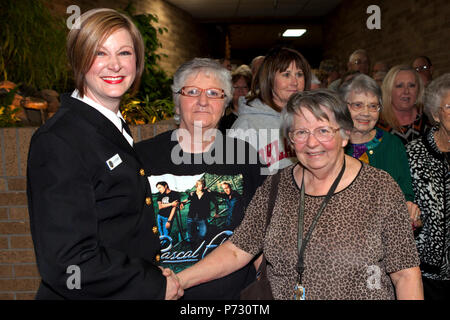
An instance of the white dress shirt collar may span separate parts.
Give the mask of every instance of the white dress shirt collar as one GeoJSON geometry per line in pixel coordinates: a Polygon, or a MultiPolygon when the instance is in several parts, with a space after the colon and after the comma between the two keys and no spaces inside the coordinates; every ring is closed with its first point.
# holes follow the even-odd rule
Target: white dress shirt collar
{"type": "Polygon", "coordinates": [[[124,136],[130,145],[133,146],[133,138],[122,128],[122,124],[121,120],[124,120],[122,115],[120,111],[116,113],[96,102],[85,95],[81,97],[79,92],[76,88],[70,96],[81,101],[87,104],[92,107],[98,111],[113,123],[117,128],[124,136]]]}

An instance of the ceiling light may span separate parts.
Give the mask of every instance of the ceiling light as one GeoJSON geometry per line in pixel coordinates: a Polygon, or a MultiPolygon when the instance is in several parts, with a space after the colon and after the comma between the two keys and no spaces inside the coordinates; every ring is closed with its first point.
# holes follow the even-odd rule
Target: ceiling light
{"type": "Polygon", "coordinates": [[[307,30],[305,29],[286,29],[286,31],[281,35],[284,37],[299,37],[303,35],[307,30]]]}

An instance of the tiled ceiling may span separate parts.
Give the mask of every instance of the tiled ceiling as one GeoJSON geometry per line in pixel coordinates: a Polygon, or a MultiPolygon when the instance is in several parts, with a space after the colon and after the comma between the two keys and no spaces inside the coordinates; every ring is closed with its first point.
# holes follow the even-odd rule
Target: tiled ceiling
{"type": "Polygon", "coordinates": [[[215,20],[252,18],[302,18],[321,17],[332,11],[342,0],[166,0],[166,1],[191,14],[195,19],[208,21],[215,20]]]}
{"type": "MultiPolygon", "coordinates": [[[[204,25],[208,31],[229,35],[231,47],[231,58],[247,62],[255,55],[265,54],[270,47],[282,43],[300,49],[304,54],[310,51],[313,56],[320,50],[322,42],[322,19],[340,4],[341,0],[164,0],[190,14],[196,22],[204,25]],[[308,30],[303,37],[293,39],[282,39],[281,34],[287,27],[292,28],[304,28],[308,30]]],[[[223,56],[224,48],[216,49],[215,56],[223,56]]]]}

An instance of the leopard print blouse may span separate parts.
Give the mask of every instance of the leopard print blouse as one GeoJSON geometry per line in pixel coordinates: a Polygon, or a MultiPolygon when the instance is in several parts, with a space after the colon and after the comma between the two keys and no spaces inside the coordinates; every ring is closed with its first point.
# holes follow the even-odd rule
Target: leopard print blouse
{"type": "MultiPolygon", "coordinates": [[[[302,283],[306,290],[306,299],[343,299],[347,300],[368,299],[395,299],[394,289],[388,274],[404,269],[419,266],[419,260],[402,191],[388,173],[363,163],[358,175],[348,187],[334,194],[318,222],[305,251],[305,269],[302,283]]],[[[293,299],[293,289],[297,279],[296,265],[298,256],[297,245],[297,227],[300,197],[300,191],[293,177],[294,164],[282,170],[276,202],[270,224],[266,229],[265,223],[268,205],[268,195],[272,177],[267,178],[264,184],[258,189],[247,210],[245,218],[230,239],[233,244],[254,256],[263,250],[268,262],[267,272],[274,298],[286,300],[293,299]]],[[[308,229],[324,197],[305,195],[304,235],[308,229]]]]}
{"type": "Polygon", "coordinates": [[[409,143],[406,147],[411,173],[415,198],[415,203],[420,207],[423,225],[416,237],[416,242],[421,262],[422,276],[436,280],[450,280],[450,173],[448,156],[439,150],[434,140],[434,134],[437,130],[436,126],[424,136],[409,143]]]}

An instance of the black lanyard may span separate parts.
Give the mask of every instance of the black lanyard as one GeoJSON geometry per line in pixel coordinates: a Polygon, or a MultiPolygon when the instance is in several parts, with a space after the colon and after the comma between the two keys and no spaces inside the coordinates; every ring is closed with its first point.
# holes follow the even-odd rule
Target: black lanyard
{"type": "Polygon", "coordinates": [[[299,276],[298,283],[301,284],[302,276],[304,269],[304,254],[306,246],[309,241],[313,231],[324,209],[329,201],[333,195],[342,177],[345,170],[345,155],[344,160],[342,168],[329,190],[318,211],[307,233],[305,239],[303,239],[303,229],[304,215],[305,197],[304,174],[304,169],[303,172],[301,188],[300,208],[298,222],[298,256],[297,271],[299,276]]]}

